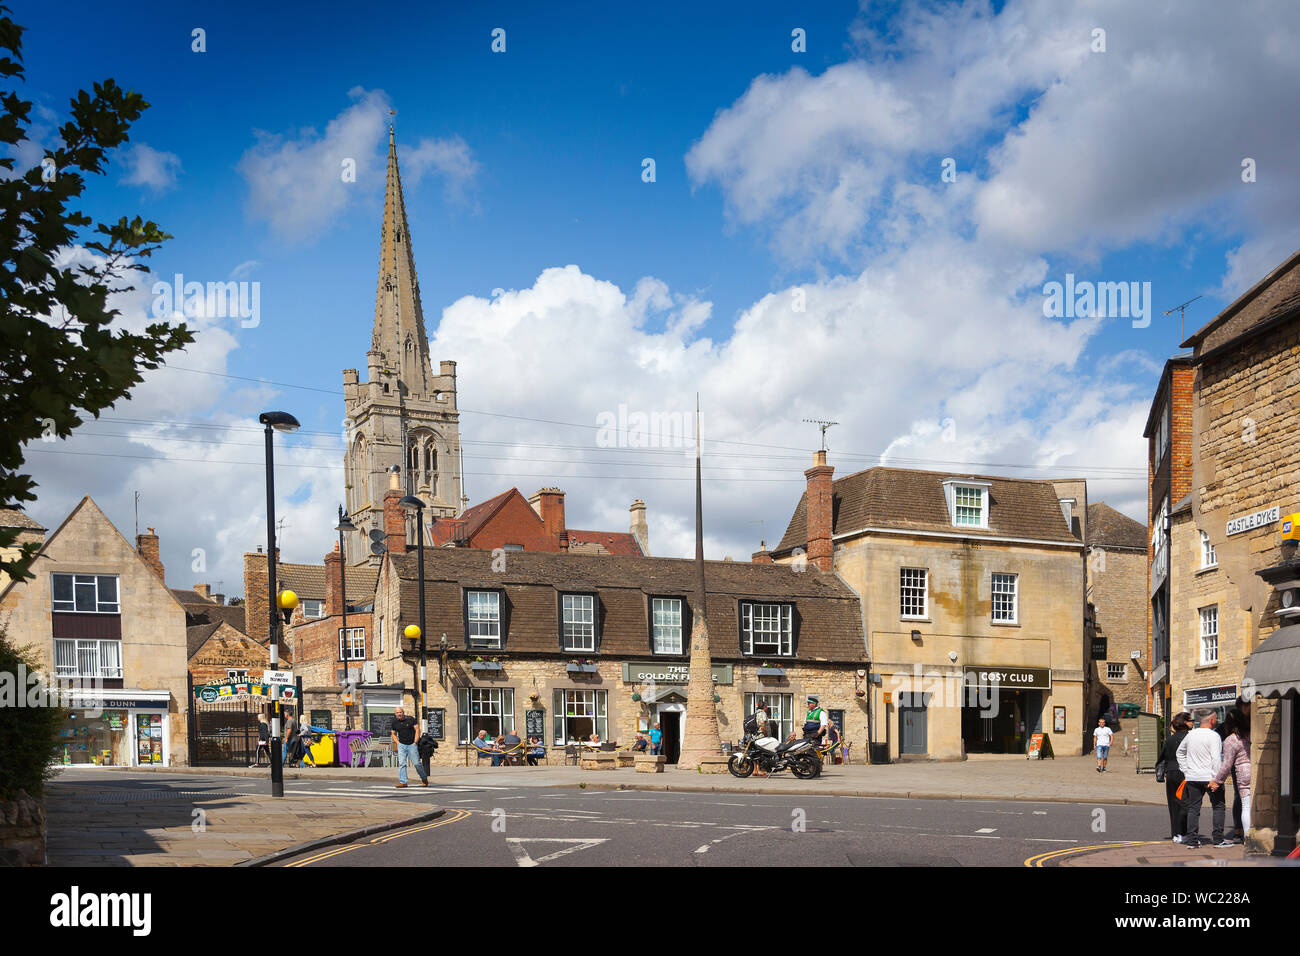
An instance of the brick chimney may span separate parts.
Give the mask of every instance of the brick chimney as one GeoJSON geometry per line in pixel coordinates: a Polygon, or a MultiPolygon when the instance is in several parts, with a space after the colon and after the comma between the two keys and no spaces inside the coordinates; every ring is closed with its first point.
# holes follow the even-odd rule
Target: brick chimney
{"type": "Polygon", "coordinates": [[[336,615],[341,614],[344,601],[343,586],[342,558],[336,541],[333,551],[325,556],[324,562],[325,568],[325,615],[336,615]]]}
{"type": "Polygon", "coordinates": [[[256,553],[244,553],[245,633],[262,643],[268,639],[268,565],[266,553],[259,547],[256,553]]]}
{"type": "Polygon", "coordinates": [[[648,541],[648,526],[646,518],[646,506],[642,499],[637,498],[630,506],[630,532],[637,542],[645,556],[650,556],[648,541]]]}
{"type": "Polygon", "coordinates": [[[159,539],[153,527],[149,527],[146,534],[137,534],[136,539],[136,551],[143,561],[148,564],[161,581],[165,583],[165,572],[159,556],[159,539]]]}
{"type": "Polygon", "coordinates": [[[751,562],[757,564],[773,564],[772,554],[770,550],[766,549],[765,541],[761,541],[759,551],[753,553],[751,557],[751,562]]]}
{"type": "Polygon", "coordinates": [[[210,590],[210,585],[206,584],[196,584],[191,588],[205,600],[213,600],[210,590]]]}
{"type": "Polygon", "coordinates": [[[819,570],[829,572],[832,568],[833,493],[832,486],[833,467],[826,464],[826,450],[817,450],[814,466],[804,472],[807,480],[806,509],[807,557],[809,562],[819,570]]]}
{"type": "Polygon", "coordinates": [[[383,508],[383,516],[386,548],[390,554],[401,554],[407,550],[407,525],[406,512],[399,502],[404,495],[398,484],[398,472],[389,472],[389,487],[385,494],[383,508]]]}
{"type": "Polygon", "coordinates": [[[550,536],[557,550],[567,550],[568,544],[567,528],[565,518],[564,499],[565,493],[560,489],[551,487],[541,489],[528,499],[530,504],[542,519],[546,533],[550,536]]]}

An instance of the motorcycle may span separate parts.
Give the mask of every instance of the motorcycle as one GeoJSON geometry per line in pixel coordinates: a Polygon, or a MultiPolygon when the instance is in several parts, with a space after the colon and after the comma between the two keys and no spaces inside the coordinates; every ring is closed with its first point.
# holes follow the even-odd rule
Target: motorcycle
{"type": "Polygon", "coordinates": [[[821,775],[822,765],[811,742],[807,740],[789,741],[770,748],[760,745],[757,741],[761,738],[751,735],[742,740],[740,749],[732,754],[728,762],[728,771],[738,778],[750,777],[756,768],[770,775],[788,769],[799,779],[811,779],[821,775]]]}

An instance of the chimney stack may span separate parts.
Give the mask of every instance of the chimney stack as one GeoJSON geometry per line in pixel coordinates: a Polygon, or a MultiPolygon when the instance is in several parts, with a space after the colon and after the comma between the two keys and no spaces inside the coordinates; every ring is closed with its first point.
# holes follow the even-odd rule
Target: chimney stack
{"type": "Polygon", "coordinates": [[[390,554],[401,554],[407,550],[407,522],[405,509],[399,503],[404,494],[399,486],[399,474],[392,470],[389,474],[389,487],[385,494],[383,508],[383,516],[386,548],[390,554]]]}
{"type": "Polygon", "coordinates": [[[146,534],[138,534],[136,538],[136,550],[143,561],[150,566],[161,582],[165,582],[164,568],[161,562],[159,554],[159,540],[154,528],[149,527],[146,534]]]}
{"type": "Polygon", "coordinates": [[[642,499],[637,498],[630,506],[630,532],[637,542],[643,554],[648,557],[650,553],[648,542],[648,526],[646,518],[646,506],[642,499]]]}
{"type": "Polygon", "coordinates": [[[269,572],[266,553],[259,547],[256,553],[244,553],[245,633],[259,642],[264,643],[269,640],[268,576],[269,572]]]}
{"type": "Polygon", "coordinates": [[[550,536],[557,550],[567,550],[568,540],[564,502],[565,492],[557,488],[551,487],[541,489],[529,498],[529,503],[542,519],[546,533],[550,536]]]}
{"type": "Polygon", "coordinates": [[[210,585],[206,584],[195,584],[192,589],[202,597],[207,600],[213,600],[210,591],[210,585]]]}
{"type": "Polygon", "coordinates": [[[751,557],[751,562],[757,564],[773,564],[772,553],[766,547],[765,541],[761,541],[759,551],[753,553],[751,557]]]}
{"type": "Polygon", "coordinates": [[[820,571],[829,572],[832,568],[833,494],[832,483],[833,467],[826,464],[826,450],[816,451],[814,466],[804,472],[807,480],[806,506],[807,560],[820,571]]]}
{"type": "Polygon", "coordinates": [[[324,557],[325,575],[325,605],[324,609],[327,616],[341,614],[344,601],[342,585],[342,557],[336,541],[333,551],[324,557]]]}

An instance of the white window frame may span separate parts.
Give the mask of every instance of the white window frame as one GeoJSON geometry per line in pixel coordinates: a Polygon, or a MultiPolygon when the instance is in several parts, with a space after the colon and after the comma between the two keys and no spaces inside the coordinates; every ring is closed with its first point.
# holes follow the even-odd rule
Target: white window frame
{"type": "Polygon", "coordinates": [[[972,479],[947,479],[943,483],[951,523],[954,527],[989,530],[989,509],[991,482],[972,479]],[[978,521],[960,520],[959,508],[978,509],[978,521]],[[969,501],[972,495],[978,498],[978,504],[973,504],[969,501]]]}
{"type": "Polygon", "coordinates": [[[1201,542],[1201,569],[1207,569],[1217,567],[1217,555],[1215,547],[1211,542],[1207,532],[1201,530],[1200,534],[1201,542]]]}
{"type": "Polygon", "coordinates": [[[568,689],[555,689],[553,697],[553,719],[552,738],[554,746],[565,746],[572,743],[585,742],[586,738],[581,741],[569,734],[569,721],[573,719],[591,720],[593,729],[603,743],[608,740],[608,691],[567,688],[568,689]]]}
{"type": "Polygon", "coordinates": [[[762,700],[768,704],[767,712],[769,721],[778,725],[777,739],[784,741],[794,732],[794,695],[786,694],[757,692],[750,693],[743,694],[743,711],[741,723],[755,712],[757,701],[762,700]]]}
{"type": "Polygon", "coordinates": [[[652,597],[651,605],[652,650],[654,654],[679,655],[683,653],[684,603],[681,598],[667,597],[652,597]]]}
{"type": "Polygon", "coordinates": [[[1008,624],[1018,624],[1018,574],[1003,572],[993,572],[991,578],[991,619],[993,623],[1008,624]],[[1009,580],[1010,590],[1005,590],[1005,586],[1009,580]],[[1004,590],[999,590],[1000,578],[1004,590]],[[1009,596],[1009,606],[1005,599],[1009,596]],[[1003,616],[999,616],[1000,611],[1003,616]]]}
{"type": "Polygon", "coordinates": [[[302,615],[304,619],[319,619],[325,617],[324,601],[316,599],[303,599],[301,603],[302,605],[302,615]],[[314,607],[314,613],[309,613],[309,606],[314,607]]]}
{"type": "Polygon", "coordinates": [[[379,620],[377,639],[377,655],[383,655],[385,648],[385,639],[384,622],[385,620],[382,616],[379,620]]]}
{"type": "Polygon", "coordinates": [[[498,734],[489,734],[493,738],[510,733],[514,730],[514,688],[496,688],[462,687],[457,693],[458,713],[458,731],[461,745],[469,745],[478,732],[472,728],[474,718],[489,720],[495,719],[498,723],[498,734]]]}
{"type": "Polygon", "coordinates": [[[118,575],[63,573],[51,573],[51,607],[54,612],[65,613],[121,614],[121,598],[120,583],[118,575]],[[94,592],[94,610],[77,608],[78,589],[92,588],[94,592]],[[56,584],[59,578],[67,578],[71,580],[72,596],[71,600],[59,600],[55,598],[56,584]],[[114,601],[100,600],[101,580],[113,582],[114,601]]]}
{"type": "Polygon", "coordinates": [[[561,594],[561,625],[565,651],[584,652],[595,652],[597,640],[596,629],[596,602],[594,594],[580,593],[561,594]]]}
{"type": "Polygon", "coordinates": [[[227,680],[240,680],[247,679],[249,675],[248,668],[227,668],[227,680]]]}
{"type": "Polygon", "coordinates": [[[343,628],[338,628],[338,648],[341,661],[365,660],[365,627],[348,627],[346,633],[346,647],[343,628]]]}
{"type": "Polygon", "coordinates": [[[1219,645],[1218,604],[1199,608],[1200,626],[1199,654],[1200,666],[1211,666],[1219,664],[1219,645]]]}
{"type": "Polygon", "coordinates": [[[741,654],[758,657],[793,657],[793,605],[788,603],[742,601],[740,605],[741,619],[741,654]],[[770,635],[775,637],[759,641],[757,637],[770,635]]]}
{"type": "Polygon", "coordinates": [[[1126,682],[1128,679],[1128,666],[1127,662],[1106,662],[1106,680],[1126,682]],[[1116,667],[1119,671],[1118,674],[1112,672],[1116,667]]]}
{"type": "Polygon", "coordinates": [[[466,633],[469,648],[478,649],[501,649],[501,595],[499,591],[480,589],[469,589],[466,595],[466,633]]]}
{"type": "Polygon", "coordinates": [[[900,572],[900,620],[928,620],[928,568],[901,567],[900,572]],[[919,612],[909,612],[909,596],[911,605],[914,609],[919,596],[920,606],[919,612]],[[918,587],[916,574],[920,576],[918,587]],[[909,573],[912,579],[909,583],[909,573]]]}
{"type": "Polygon", "coordinates": [[[56,677],[62,678],[91,679],[123,679],[122,663],[121,642],[116,640],[76,639],[54,639],[56,677]],[[94,662],[90,668],[83,668],[82,661],[92,658],[94,662]]]}

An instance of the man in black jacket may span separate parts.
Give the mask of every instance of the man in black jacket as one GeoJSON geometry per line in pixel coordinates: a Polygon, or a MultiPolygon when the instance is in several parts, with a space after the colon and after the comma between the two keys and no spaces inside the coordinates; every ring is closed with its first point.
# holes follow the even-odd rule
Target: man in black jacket
{"type": "Polygon", "coordinates": [[[1174,843],[1182,843],[1186,833],[1187,817],[1186,804],[1177,793],[1185,778],[1179,766],[1177,758],[1177,750],[1190,729],[1191,714],[1184,712],[1175,715],[1171,722],[1171,733],[1162,750],[1159,761],[1164,767],[1166,794],[1170,820],[1171,838],[1174,843]]]}

